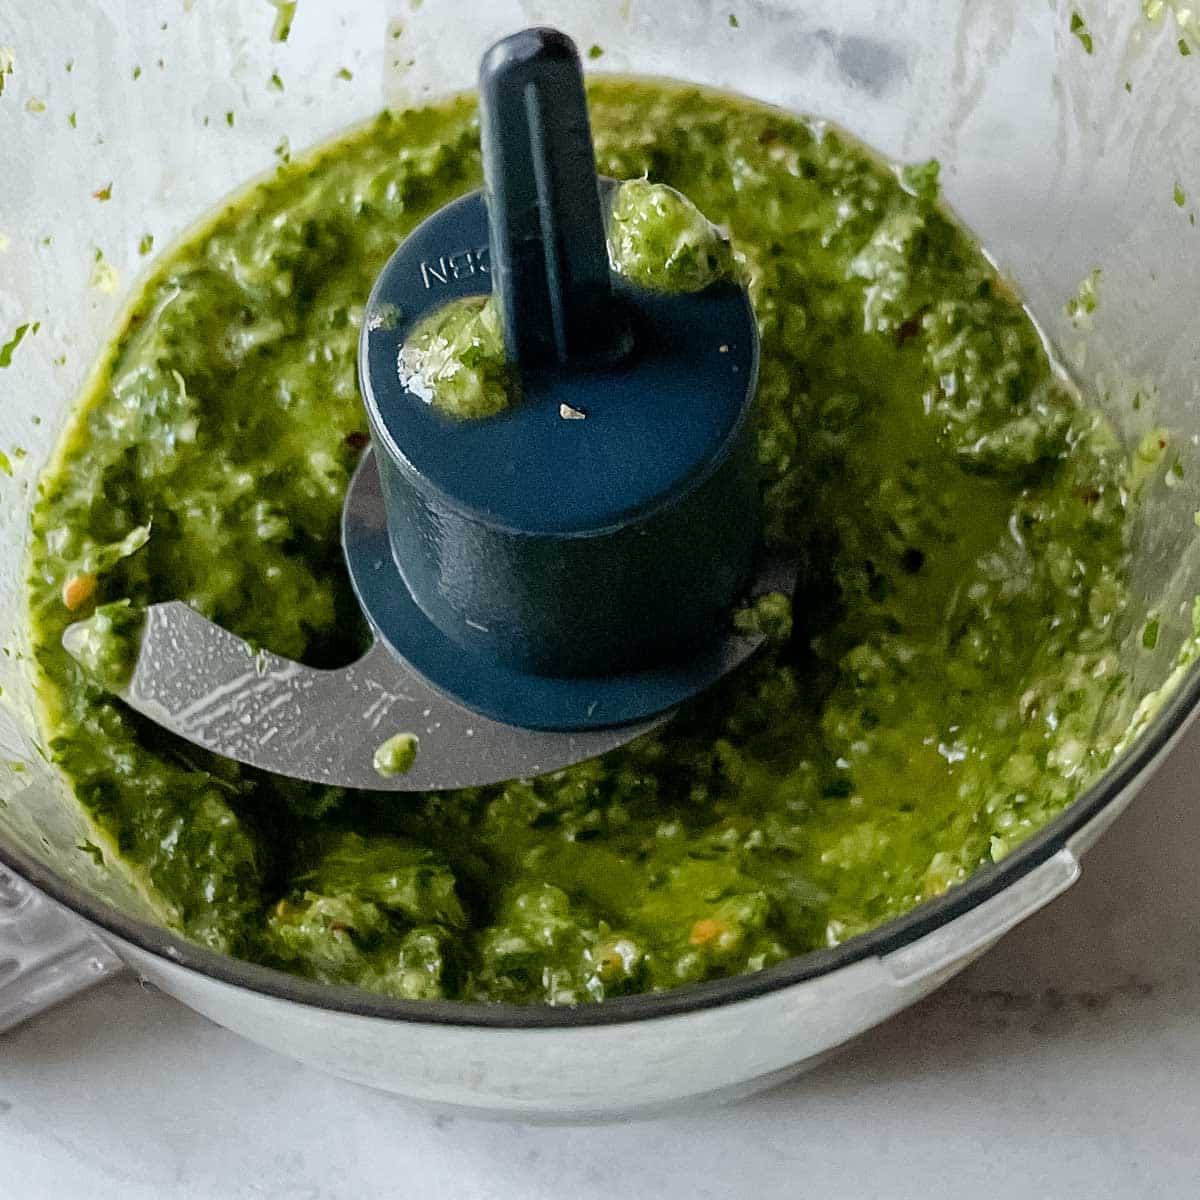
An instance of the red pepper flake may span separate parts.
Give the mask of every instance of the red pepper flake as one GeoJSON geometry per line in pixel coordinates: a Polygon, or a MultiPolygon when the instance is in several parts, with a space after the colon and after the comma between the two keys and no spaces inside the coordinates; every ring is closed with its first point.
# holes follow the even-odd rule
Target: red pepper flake
{"type": "Polygon", "coordinates": [[[710,917],[698,919],[693,925],[689,935],[689,942],[694,945],[703,945],[717,938],[727,930],[726,924],[717,918],[710,917]]]}

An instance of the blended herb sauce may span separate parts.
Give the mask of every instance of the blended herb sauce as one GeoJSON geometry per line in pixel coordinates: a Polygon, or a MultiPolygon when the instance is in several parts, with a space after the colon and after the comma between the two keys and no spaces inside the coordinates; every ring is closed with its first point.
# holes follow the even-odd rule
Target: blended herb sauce
{"type": "Polygon", "coordinates": [[[775,637],[754,660],[659,731],[609,755],[547,777],[461,792],[400,797],[299,784],[209,756],[129,712],[59,646],[64,626],[95,611],[118,632],[128,608],[178,598],[263,648],[319,666],[348,662],[366,634],[343,571],[338,532],[343,493],[367,435],[356,379],[356,343],[370,284],[404,234],[438,206],[481,182],[477,121],[471,100],[381,118],[236,198],[156,269],[43,479],[34,519],[29,601],[51,750],[107,845],[161,900],[166,920],[202,944],[309,976],[397,996],[572,1004],[747,971],[854,936],[935,896],[1007,851],[1069,804],[1112,753],[1095,733],[1124,684],[1115,651],[1125,606],[1127,458],[1110,428],[1057,375],[1036,330],[967,234],[937,206],[936,164],[895,173],[837,130],[726,96],[657,82],[601,81],[589,88],[601,172],[674,186],[731,236],[736,268],[749,282],[762,338],[758,433],[768,537],[804,564],[793,614],[775,596],[753,614],[775,637]]]}
{"type": "MultiPolygon", "coordinates": [[[[434,311],[410,330],[398,354],[398,375],[405,388],[451,418],[471,420],[500,414],[519,398],[519,382],[507,364],[499,312],[493,297],[472,296],[453,301],[434,311]]],[[[735,272],[730,244],[689,199],[674,189],[641,178],[620,183],[613,196],[607,222],[608,253],[612,270],[648,290],[668,292],[696,292],[735,272]]]]}
{"type": "Polygon", "coordinates": [[[506,361],[499,311],[491,296],[461,298],[436,310],[411,329],[399,351],[397,365],[400,382],[409,392],[454,419],[476,419],[500,414],[511,405],[517,382],[506,361]]]}

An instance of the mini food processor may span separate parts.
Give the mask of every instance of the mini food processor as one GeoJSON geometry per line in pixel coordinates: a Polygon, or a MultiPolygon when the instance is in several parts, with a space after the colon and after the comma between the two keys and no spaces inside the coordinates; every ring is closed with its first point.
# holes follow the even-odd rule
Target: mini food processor
{"type": "MultiPolygon", "coordinates": [[[[28,884],[155,985],[243,1036],[316,1067],[428,1103],[545,1120],[653,1112],[703,1097],[730,1097],[781,1079],[936,988],[1079,877],[1086,855],[1188,724],[1200,699],[1191,617],[1198,573],[1195,348],[1200,342],[1195,262],[1199,83],[1193,14],[1181,6],[1098,0],[1040,5],[946,5],[929,0],[735,0],[601,0],[596,4],[358,0],[348,5],[130,2],[85,6],[51,0],[7,12],[0,27],[0,125],[9,171],[0,171],[0,461],[4,656],[0,658],[0,859],[15,888],[28,884]],[[577,1008],[399,1000],[303,979],[207,949],[176,934],[144,889],[90,852],[92,829],[43,743],[27,661],[24,552],[37,479],[142,267],[149,238],[161,250],[238,186],[296,148],[321,141],[388,106],[408,108],[475,84],[481,54],[501,37],[534,24],[560,27],[584,52],[590,69],[686,79],[834,121],[895,162],[938,158],[945,200],[992,255],[1085,391],[1131,450],[1150,435],[1160,469],[1148,471],[1131,533],[1134,615],[1119,650],[1134,704],[1104,716],[1123,738],[1107,770],[1058,817],[965,881],[869,932],[749,974],[577,1008]]],[[[560,738],[624,738],[674,703],[606,712],[601,729],[472,705],[466,680],[445,679],[463,742],[488,722],[554,738],[560,764],[577,756],[560,738]]],[[[386,443],[363,469],[382,573],[392,574],[395,511],[445,497],[421,491],[436,462],[411,475],[386,443]]],[[[394,735],[417,735],[409,781],[436,747],[420,705],[352,748],[368,787],[390,786],[373,764],[376,751],[394,735]]],[[[480,223],[465,244],[442,247],[428,264],[438,286],[483,293],[480,223]]],[[[21,956],[0,949],[0,1001],[10,961],[34,978],[22,898],[0,909],[0,938],[13,929],[21,956]]],[[[582,420],[545,406],[546,438],[593,437],[592,399],[563,400],[582,420]]],[[[491,629],[469,632],[427,604],[418,617],[451,641],[484,649],[491,629]]],[[[732,567],[722,600],[731,612],[754,594],[763,563],[732,567]]],[[[395,370],[397,316],[384,308],[365,348],[395,370]]],[[[575,690],[593,664],[560,675],[529,656],[501,667],[575,690]]],[[[436,427],[437,438],[483,439],[503,418],[436,427]]],[[[514,425],[540,414],[536,380],[512,408],[514,425]]],[[[382,394],[373,413],[380,441],[399,417],[382,394]]],[[[366,662],[393,673],[400,660],[381,642],[366,662]]],[[[504,769],[552,764],[540,748],[504,769]]],[[[247,652],[233,645],[221,653],[245,675],[247,652]]],[[[418,396],[403,419],[434,422],[418,396]]],[[[264,658],[264,679],[287,665],[264,658]]],[[[382,764],[405,762],[404,745],[382,764]]]]}

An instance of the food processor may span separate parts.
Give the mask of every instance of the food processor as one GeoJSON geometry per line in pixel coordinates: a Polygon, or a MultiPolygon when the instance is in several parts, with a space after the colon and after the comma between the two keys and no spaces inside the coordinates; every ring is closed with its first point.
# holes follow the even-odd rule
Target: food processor
{"type": "Polygon", "coordinates": [[[926,993],[1075,881],[1082,853],[1121,810],[1194,711],[1200,679],[1175,663],[1190,630],[1196,563],[1196,272],[1190,267],[1194,191],[1196,58],[1179,52],[1192,33],[1169,11],[1145,13],[1137,3],[978,7],[920,3],[502,3],[485,5],[425,3],[136,5],[112,2],[82,10],[62,2],[11,13],[0,30],[0,122],[9,170],[0,175],[0,341],[27,327],[0,376],[0,441],[11,473],[0,532],[9,546],[2,573],[5,657],[0,661],[7,782],[0,789],[0,858],[9,870],[88,923],[107,947],[164,990],[242,1034],[317,1067],[428,1102],[545,1119],[647,1111],[699,1097],[732,1095],[777,1080],[926,993]],[[1164,430],[1173,467],[1154,478],[1135,513],[1133,583],[1140,614],[1157,629],[1151,640],[1135,620],[1122,650],[1140,707],[1110,716],[1130,730],[1109,771],[1056,821],[965,883],[866,935],[749,975],[572,1010],[391,1000],[313,983],[206,951],[166,931],[134,884],[87,855],[88,827],[39,743],[23,627],[23,548],[37,475],[143,264],[147,236],[163,248],[230,191],[289,151],[325,138],[386,105],[404,106],[473,85],[480,53],[495,40],[529,24],[555,24],[587,48],[593,69],[689,79],[832,120],[896,162],[938,157],[946,200],[988,250],[1070,367],[1131,448],[1150,430],[1164,430]]]}

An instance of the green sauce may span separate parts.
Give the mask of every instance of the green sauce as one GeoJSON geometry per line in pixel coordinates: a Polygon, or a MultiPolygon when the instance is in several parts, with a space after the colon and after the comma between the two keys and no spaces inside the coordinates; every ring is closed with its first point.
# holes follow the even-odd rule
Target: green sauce
{"type": "MultiPolygon", "coordinates": [[[[398,355],[398,377],[409,391],[453,419],[476,419],[501,414],[514,402],[518,382],[506,361],[500,315],[492,297],[472,296],[453,301],[429,314],[410,331],[398,355]]],[[[640,179],[622,182],[615,191],[608,221],[607,240],[612,269],[642,287],[659,292],[695,292],[733,273],[733,258],[729,242],[687,198],[673,188],[640,179]]]]}
{"type": "Polygon", "coordinates": [[[965,232],[937,207],[935,167],[896,174],[838,131],[722,95],[658,83],[601,81],[589,89],[601,172],[673,186],[730,235],[736,267],[749,285],[763,341],[757,423],[768,538],[804,564],[793,611],[773,597],[737,617],[772,640],[748,665],[660,730],[610,754],[548,777],[438,796],[348,793],[263,775],[185,745],[127,710],[60,648],[64,626],[105,606],[181,599],[258,646],[320,666],[349,662],[366,636],[342,568],[338,534],[342,497],[367,433],[355,375],[357,338],[370,285],[399,240],[433,209],[480,183],[478,128],[471,100],[381,118],[235,198],[156,268],[46,473],[34,518],[29,603],[50,748],[97,827],[96,841],[145,879],[170,923],[200,943],[310,976],[396,995],[571,1004],[743,972],[852,937],[935,896],[1007,851],[1066,807],[1107,761],[1113,746],[1095,733],[1124,686],[1115,649],[1127,610],[1125,500],[1130,464],[1111,429],[1058,378],[1035,328],[965,232]]]}
{"type": "Polygon", "coordinates": [[[403,774],[410,770],[416,760],[419,747],[418,737],[411,733],[400,733],[392,736],[378,746],[373,756],[374,769],[382,776],[388,778],[403,774]]]}
{"type": "Polygon", "coordinates": [[[458,419],[475,419],[500,414],[510,406],[515,383],[506,361],[499,313],[491,297],[464,297],[433,312],[412,329],[398,355],[398,374],[403,385],[413,394],[449,416],[458,419]]]}
{"type": "Polygon", "coordinates": [[[608,223],[608,245],[612,268],[635,283],[658,292],[696,292],[733,273],[733,256],[729,242],[689,198],[673,188],[644,179],[623,181],[615,192],[608,223]]]}

